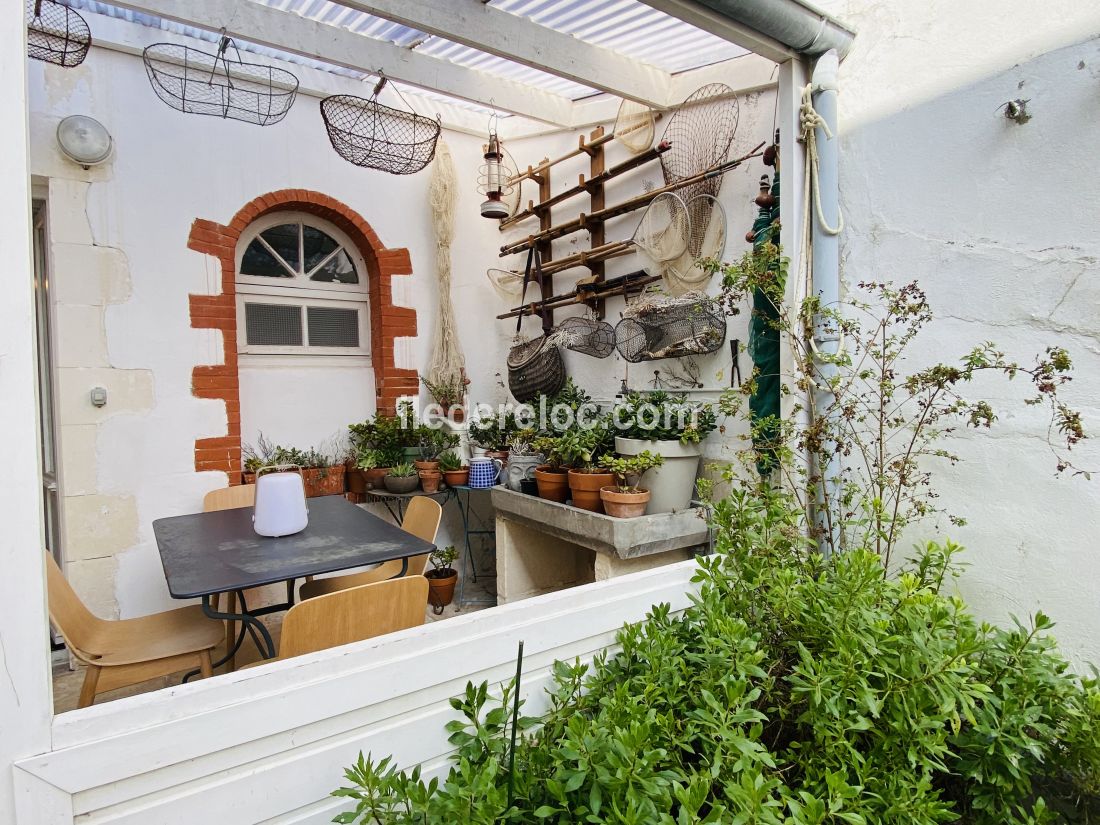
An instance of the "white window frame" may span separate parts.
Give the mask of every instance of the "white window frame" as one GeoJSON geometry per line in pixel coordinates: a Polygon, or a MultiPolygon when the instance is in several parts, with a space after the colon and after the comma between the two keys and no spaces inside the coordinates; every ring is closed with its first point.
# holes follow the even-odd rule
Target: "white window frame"
{"type": "MultiPolygon", "coordinates": [[[[370,328],[369,275],[365,259],[349,236],[331,223],[304,212],[285,211],[273,213],[258,219],[248,226],[238,241],[236,252],[236,277],[238,340],[238,353],[242,356],[303,358],[302,364],[321,364],[331,359],[355,359],[360,362],[370,357],[370,328]],[[360,281],[357,285],[311,281],[306,273],[286,278],[241,275],[240,270],[243,256],[249,245],[268,229],[285,224],[310,225],[332,237],[347,254],[356,268],[360,281]],[[301,307],[304,345],[299,346],[251,345],[247,343],[245,303],[264,303],[301,307]],[[358,312],[359,330],[359,347],[309,346],[308,341],[308,307],[356,308],[358,312]]],[[[304,260],[299,233],[299,268],[304,260]]],[[[339,251],[335,250],[330,256],[315,266],[320,266],[339,251]]]]}

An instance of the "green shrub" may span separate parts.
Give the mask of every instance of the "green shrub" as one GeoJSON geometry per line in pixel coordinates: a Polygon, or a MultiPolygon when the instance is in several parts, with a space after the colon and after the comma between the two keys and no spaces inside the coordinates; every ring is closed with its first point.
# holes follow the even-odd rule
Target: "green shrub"
{"type": "Polygon", "coordinates": [[[580,823],[817,825],[827,823],[862,825],[963,822],[984,825],[1088,820],[1100,788],[1100,692],[1094,679],[1074,676],[1045,632],[1051,624],[1040,613],[1031,626],[1002,630],[977,622],[949,591],[957,546],[928,544],[897,577],[886,577],[879,555],[859,549],[828,559],[807,550],[797,511],[779,494],[738,492],[714,506],[718,554],[700,561],[700,594],[681,616],[672,615],[667,605],[655,607],[646,620],[619,632],[620,652],[597,658],[593,665],[556,663],[549,711],[538,720],[521,719],[514,775],[514,803],[509,807],[510,685],[500,703],[491,702],[484,684],[451,701],[466,719],[447,725],[456,751],[448,776],[428,781],[367,757],[346,771],[349,786],[334,793],[356,800],[357,808],[336,818],[337,822],[434,823],[580,823]]]}

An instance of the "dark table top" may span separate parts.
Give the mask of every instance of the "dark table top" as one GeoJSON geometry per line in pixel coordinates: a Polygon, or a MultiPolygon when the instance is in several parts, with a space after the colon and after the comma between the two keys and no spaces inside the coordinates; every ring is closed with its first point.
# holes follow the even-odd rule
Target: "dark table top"
{"type": "Polygon", "coordinates": [[[435,547],[336,495],[309,499],[309,526],[299,534],[277,538],[261,537],[253,531],[251,507],[159,519],[152,523],[169,589],[174,598],[191,598],[252,587],[429,553],[435,547]]]}

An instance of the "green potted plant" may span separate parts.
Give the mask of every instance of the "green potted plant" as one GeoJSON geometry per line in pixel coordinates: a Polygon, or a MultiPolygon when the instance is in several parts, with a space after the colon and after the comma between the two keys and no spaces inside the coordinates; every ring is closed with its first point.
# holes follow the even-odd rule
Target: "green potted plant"
{"type": "Polygon", "coordinates": [[[615,485],[601,488],[600,494],[606,514],[620,518],[629,518],[644,515],[651,496],[650,491],[639,486],[641,477],[644,472],[662,465],[663,457],[645,451],[638,455],[627,457],[605,457],[601,463],[615,477],[615,485]]]}
{"type": "Polygon", "coordinates": [[[701,443],[717,426],[715,410],[710,404],[688,401],[684,395],[674,396],[662,390],[646,393],[630,393],[616,405],[614,416],[618,432],[615,442],[615,452],[622,456],[636,456],[647,451],[664,459],[662,465],[647,470],[640,483],[652,493],[647,512],[652,514],[685,509],[690,506],[702,453],[701,443]]]}
{"type": "Polygon", "coordinates": [[[539,497],[564,504],[569,497],[568,468],[559,446],[562,437],[544,436],[535,441],[533,447],[545,456],[546,463],[536,466],[535,471],[535,478],[539,497]]]}
{"type": "Polygon", "coordinates": [[[429,583],[429,601],[437,614],[442,613],[444,607],[452,602],[458,574],[452,566],[458,557],[458,551],[453,545],[449,545],[444,548],[433,550],[428,556],[433,568],[424,573],[429,583]]]}
{"type": "Polygon", "coordinates": [[[464,416],[462,407],[465,397],[466,388],[470,382],[463,371],[459,379],[444,379],[437,382],[421,375],[421,381],[433,399],[441,408],[444,415],[451,415],[454,422],[461,422],[464,416]]]}
{"type": "Polygon", "coordinates": [[[259,432],[255,446],[245,443],[242,448],[242,480],[244,484],[254,484],[257,471],[261,468],[275,463],[275,451],[279,448],[267,439],[262,432],[259,432]]]}
{"type": "Polygon", "coordinates": [[[418,441],[419,458],[414,463],[418,470],[425,471],[440,471],[440,454],[458,446],[459,440],[458,436],[442,429],[424,426],[419,429],[418,441]]]}
{"type": "Polygon", "coordinates": [[[383,480],[385,488],[392,493],[408,493],[417,489],[420,481],[417,470],[413,464],[406,462],[401,462],[390,468],[383,480]]]}
{"type": "Polygon", "coordinates": [[[314,497],[343,494],[345,490],[345,463],[332,452],[323,449],[319,450],[312,447],[306,450],[293,447],[274,446],[272,452],[273,464],[295,465],[301,468],[307,497],[314,497]]]}
{"type": "Polygon", "coordinates": [[[461,457],[453,451],[449,451],[440,455],[440,469],[443,475],[444,482],[451,487],[469,484],[469,467],[463,464],[461,457]]]}
{"type": "Polygon", "coordinates": [[[467,426],[467,430],[470,441],[481,453],[491,458],[496,458],[507,463],[509,441],[519,430],[514,413],[508,412],[501,416],[492,417],[470,422],[467,426]]]}
{"type": "Polygon", "coordinates": [[[566,463],[571,467],[567,475],[573,506],[599,513],[604,512],[600,492],[602,487],[612,485],[615,476],[599,467],[602,455],[610,450],[611,435],[607,420],[600,420],[594,427],[584,428],[576,425],[565,432],[559,439],[558,449],[566,463]]]}

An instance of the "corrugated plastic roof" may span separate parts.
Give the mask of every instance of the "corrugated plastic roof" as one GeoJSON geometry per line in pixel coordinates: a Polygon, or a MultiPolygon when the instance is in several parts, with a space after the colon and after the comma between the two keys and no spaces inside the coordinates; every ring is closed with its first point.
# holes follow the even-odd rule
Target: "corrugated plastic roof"
{"type": "MultiPolygon", "coordinates": [[[[635,0],[489,0],[492,7],[523,17],[536,23],[672,73],[686,71],[745,54],[745,50],[635,0]]],[[[327,0],[253,0],[263,4],[448,61],[575,100],[600,93],[597,89],[405,26],[327,0]]],[[[100,0],[68,0],[73,7],[216,43],[216,34],[149,15],[122,9],[100,0]]],[[[358,79],[370,78],[367,74],[258,45],[241,42],[240,49],[358,79]]],[[[437,98],[475,111],[491,111],[475,104],[436,94],[437,98]]]]}

